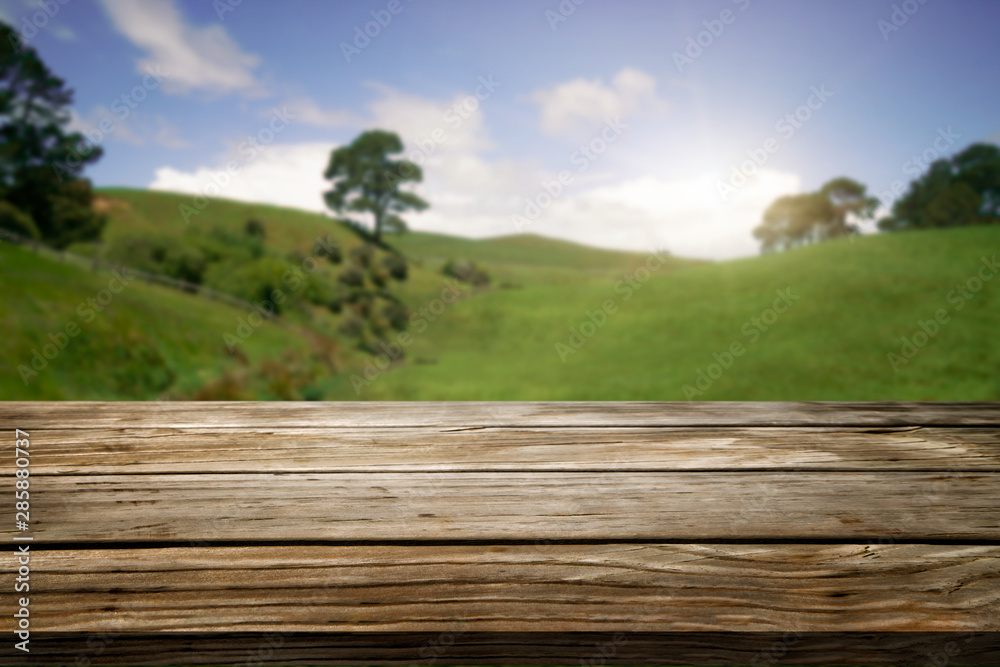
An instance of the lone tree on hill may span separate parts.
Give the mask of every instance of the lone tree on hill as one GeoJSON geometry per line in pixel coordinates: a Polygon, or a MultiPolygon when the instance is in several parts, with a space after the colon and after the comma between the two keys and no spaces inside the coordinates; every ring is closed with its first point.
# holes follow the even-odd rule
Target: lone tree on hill
{"type": "Polygon", "coordinates": [[[374,216],[373,242],[380,244],[383,230],[405,231],[406,223],[396,214],[408,210],[424,210],[430,205],[414,193],[398,190],[399,183],[422,181],[422,172],[419,166],[407,160],[390,160],[389,156],[403,152],[403,145],[397,134],[380,130],[373,130],[361,134],[350,145],[333,150],[324,178],[333,181],[333,189],[324,194],[327,206],[339,214],[345,211],[368,212],[374,216]]]}
{"type": "Polygon", "coordinates": [[[101,157],[102,149],[88,145],[81,133],[66,133],[65,128],[70,121],[69,106],[72,102],[72,90],[65,88],[64,81],[51,73],[33,48],[24,45],[12,27],[0,21],[0,201],[6,202],[6,214],[0,220],[15,221],[4,225],[19,233],[34,230],[29,234],[62,248],[75,241],[98,239],[106,219],[92,210],[92,193],[89,181],[78,177],[84,167],[101,157]]]}
{"type": "Polygon", "coordinates": [[[762,223],[753,230],[753,235],[762,242],[762,253],[860,233],[859,227],[848,220],[852,217],[861,220],[872,219],[878,204],[878,198],[867,196],[865,186],[850,179],[841,177],[829,181],[817,192],[780,197],[768,207],[764,214],[762,223]]]}

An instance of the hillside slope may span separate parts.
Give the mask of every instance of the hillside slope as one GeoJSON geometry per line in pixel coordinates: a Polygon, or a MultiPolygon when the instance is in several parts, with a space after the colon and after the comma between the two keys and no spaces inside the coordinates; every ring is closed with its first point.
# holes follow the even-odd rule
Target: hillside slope
{"type": "Polygon", "coordinates": [[[630,292],[623,272],[567,284],[531,284],[518,291],[497,291],[452,306],[441,323],[415,339],[409,351],[416,363],[378,376],[355,392],[355,384],[342,384],[333,395],[338,398],[458,400],[999,400],[1000,392],[1000,278],[976,282],[1000,246],[1000,226],[881,235],[826,243],[781,254],[702,266],[663,275],[657,272],[630,292]],[[611,314],[599,312],[610,298],[611,314]]]}
{"type": "Polygon", "coordinates": [[[124,276],[119,280],[111,271],[94,271],[33,253],[4,242],[0,246],[0,283],[8,287],[0,308],[4,364],[0,365],[0,400],[142,400],[162,398],[194,398],[222,376],[245,381],[245,386],[218,387],[205,398],[271,398],[296,397],[289,387],[287,374],[300,366],[334,367],[336,343],[280,321],[263,321],[238,347],[236,357],[228,353],[223,335],[234,334],[250,312],[124,276]]]}
{"type": "MultiPolygon", "coordinates": [[[[416,232],[389,239],[411,259],[409,278],[393,287],[414,315],[405,334],[391,333],[383,359],[358,349],[356,341],[332,334],[336,316],[326,312],[265,322],[231,355],[222,340],[248,313],[175,290],[133,282],[102,312],[83,323],[80,306],[108,287],[111,276],[35,255],[9,244],[0,244],[0,279],[13,288],[0,306],[6,363],[0,369],[0,399],[298,398],[356,400],[999,400],[1000,392],[1000,279],[994,281],[993,255],[1000,252],[1000,226],[879,235],[829,242],[780,254],[716,263],[607,251],[529,235],[477,241],[416,232]],[[473,259],[493,276],[493,288],[451,287],[439,269],[446,259],[473,259]],[[70,320],[82,329],[35,375],[24,382],[18,368],[28,366],[46,344],[57,344],[70,320]]],[[[189,195],[116,189],[101,192],[110,217],[105,239],[147,233],[184,235],[219,225],[237,233],[251,217],[265,222],[268,246],[280,253],[308,253],[315,240],[326,233],[347,250],[361,243],[350,231],[315,213],[215,199],[186,225],[179,207],[192,202],[189,195]]]]}

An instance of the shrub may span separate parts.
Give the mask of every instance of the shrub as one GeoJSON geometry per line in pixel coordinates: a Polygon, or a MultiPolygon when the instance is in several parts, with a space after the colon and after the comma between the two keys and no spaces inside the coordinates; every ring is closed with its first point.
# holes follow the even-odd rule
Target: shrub
{"type": "Polygon", "coordinates": [[[279,313],[290,305],[287,299],[280,305],[272,301],[273,291],[281,289],[289,298],[293,293],[283,289],[284,283],[283,277],[290,268],[287,264],[275,258],[265,257],[249,262],[240,262],[228,261],[211,265],[205,274],[205,284],[217,290],[248,301],[265,301],[273,304],[275,314],[279,313]]]}
{"type": "Polygon", "coordinates": [[[306,401],[319,401],[323,400],[323,389],[314,385],[302,389],[302,398],[306,401]]]}
{"type": "Polygon", "coordinates": [[[478,287],[482,287],[490,284],[490,277],[485,271],[476,266],[473,262],[466,260],[450,260],[441,268],[444,275],[452,277],[459,281],[472,284],[478,287]]]}
{"type": "Polygon", "coordinates": [[[355,263],[364,268],[368,268],[374,255],[374,247],[366,243],[352,248],[349,253],[351,258],[355,263]]]}
{"type": "Polygon", "coordinates": [[[338,328],[340,333],[349,338],[360,338],[364,332],[365,326],[365,321],[361,318],[353,314],[348,314],[342,320],[338,328]]]}
{"type": "Polygon", "coordinates": [[[246,235],[262,240],[266,239],[266,231],[262,222],[255,219],[248,219],[244,226],[244,231],[246,235]]]}
{"type": "Polygon", "coordinates": [[[404,305],[397,303],[388,303],[382,308],[382,313],[392,328],[398,331],[404,331],[408,323],[409,311],[404,305]]]}
{"type": "Polygon", "coordinates": [[[491,280],[488,274],[484,271],[478,268],[476,268],[470,277],[468,282],[477,287],[485,287],[489,285],[491,280]]]}
{"type": "Polygon", "coordinates": [[[383,258],[382,265],[389,273],[393,278],[399,281],[405,281],[408,276],[408,269],[406,261],[401,255],[393,253],[387,255],[383,258]]]}
{"type": "Polygon", "coordinates": [[[182,240],[169,236],[156,235],[152,236],[127,236],[118,238],[108,246],[107,257],[112,261],[148,272],[198,284],[202,282],[207,263],[205,255],[198,249],[187,246],[182,240]]]}
{"type": "Polygon", "coordinates": [[[360,287],[364,285],[364,273],[362,269],[354,265],[347,265],[338,275],[338,280],[349,287],[360,287]]]}
{"type": "Polygon", "coordinates": [[[317,240],[313,248],[313,255],[320,257],[324,257],[334,264],[339,264],[343,258],[342,250],[339,244],[331,240],[329,235],[325,235],[317,240]]]}
{"type": "Polygon", "coordinates": [[[167,253],[162,264],[162,269],[164,274],[174,278],[196,284],[200,284],[207,266],[204,256],[197,250],[179,246],[167,253]]]}
{"type": "Polygon", "coordinates": [[[367,293],[362,293],[354,296],[354,299],[352,303],[352,309],[361,318],[366,319],[371,316],[373,298],[371,294],[367,293]]]}
{"type": "Polygon", "coordinates": [[[224,247],[224,255],[231,256],[235,254],[247,256],[256,260],[265,254],[265,245],[263,236],[240,235],[232,233],[221,226],[215,225],[209,233],[208,238],[215,241],[224,247]]]}
{"type": "Polygon", "coordinates": [[[379,288],[384,288],[389,284],[390,274],[386,271],[379,268],[373,267],[369,273],[372,283],[379,288]]]}
{"type": "Polygon", "coordinates": [[[309,275],[303,291],[304,298],[309,302],[316,305],[324,306],[336,299],[337,289],[337,285],[325,274],[318,271],[309,275]]]}

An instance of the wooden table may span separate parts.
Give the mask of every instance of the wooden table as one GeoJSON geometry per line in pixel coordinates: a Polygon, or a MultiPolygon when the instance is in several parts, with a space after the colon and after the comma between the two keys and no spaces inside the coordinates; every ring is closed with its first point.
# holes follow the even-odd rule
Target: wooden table
{"type": "Polygon", "coordinates": [[[2,497],[14,504],[14,428],[28,432],[30,441],[30,526],[25,532],[4,524],[10,546],[4,571],[16,571],[16,545],[30,545],[30,593],[15,593],[9,576],[3,586],[4,664],[754,664],[1000,664],[1000,403],[22,403],[0,403],[0,427],[6,442],[2,497]],[[30,597],[30,655],[12,649],[19,596],[30,597]]]}

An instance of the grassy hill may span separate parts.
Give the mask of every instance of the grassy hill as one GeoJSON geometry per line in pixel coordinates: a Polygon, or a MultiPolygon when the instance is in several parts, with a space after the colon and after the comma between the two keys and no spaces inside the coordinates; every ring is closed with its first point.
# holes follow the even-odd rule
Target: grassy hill
{"type": "MultiPolygon", "coordinates": [[[[247,312],[189,294],[133,281],[89,324],[80,320],[78,305],[107,287],[111,274],[40,257],[6,243],[0,245],[0,276],[10,288],[0,308],[6,363],[0,370],[1,399],[301,398],[355,400],[1000,400],[1000,279],[966,285],[1000,246],[1000,226],[890,234],[830,242],[776,255],[715,263],[666,258],[661,264],[642,254],[607,251],[529,235],[477,241],[415,232],[390,239],[410,260],[409,278],[393,288],[415,315],[404,339],[395,331],[385,341],[405,347],[405,358],[391,366],[333,330],[339,317],[320,308],[263,324],[231,355],[221,339],[247,312]],[[491,290],[460,286],[461,297],[452,304],[439,268],[449,259],[473,260],[494,277],[491,290]],[[72,319],[82,331],[26,385],[16,370],[72,319]]],[[[349,250],[361,242],[320,214],[215,199],[186,225],[178,206],[192,203],[189,196],[115,188],[101,191],[111,220],[104,236],[107,243],[134,234],[186,235],[217,226],[239,233],[248,217],[265,222],[268,247],[275,252],[308,254],[316,238],[326,234],[349,250]]]]}
{"type": "MultiPolygon", "coordinates": [[[[1000,227],[984,227],[885,235],[832,242],[777,255],[705,265],[652,277],[628,298],[613,287],[621,275],[581,278],[580,284],[531,284],[518,291],[497,291],[454,305],[445,324],[432,328],[412,345],[413,356],[426,362],[384,374],[360,391],[368,399],[586,400],[1000,400],[1000,278],[986,282],[970,299],[950,290],[976,277],[983,255],[1000,246],[1000,227]],[[616,310],[576,349],[571,338],[607,298],[616,300],[616,310]],[[900,338],[910,338],[941,309],[945,320],[927,341],[918,334],[913,351],[900,338]],[[792,303],[778,303],[785,313],[769,313],[781,290],[792,303]],[[736,342],[742,354],[729,357],[736,342]]],[[[342,391],[336,398],[350,398],[354,392],[342,391]]]]}
{"type": "Polygon", "coordinates": [[[9,288],[0,306],[5,362],[0,368],[0,397],[4,400],[104,400],[170,398],[195,398],[198,391],[224,376],[227,369],[234,380],[238,369],[248,369],[240,378],[249,381],[242,396],[235,386],[227,393],[205,397],[282,397],[284,372],[276,366],[293,368],[307,360],[321,366],[333,362],[329,342],[324,346],[313,333],[286,324],[264,321],[246,340],[236,358],[228,353],[222,335],[235,330],[245,311],[133,279],[118,282],[110,271],[94,272],[5,243],[0,244],[0,281],[9,288]]]}

